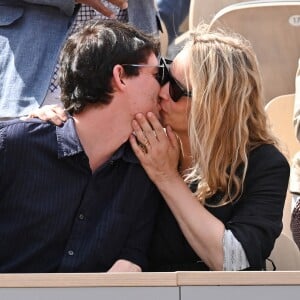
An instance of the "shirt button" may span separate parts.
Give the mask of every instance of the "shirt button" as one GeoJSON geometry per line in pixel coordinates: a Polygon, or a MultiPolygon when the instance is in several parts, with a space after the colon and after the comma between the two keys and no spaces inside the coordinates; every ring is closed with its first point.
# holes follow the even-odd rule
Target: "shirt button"
{"type": "Polygon", "coordinates": [[[70,250],[69,249],[68,254],[69,256],[73,256],[74,255],[74,251],[70,250]]]}
{"type": "Polygon", "coordinates": [[[84,220],[85,218],[86,217],[82,214],[79,214],[79,218],[80,220],[84,220]]]}

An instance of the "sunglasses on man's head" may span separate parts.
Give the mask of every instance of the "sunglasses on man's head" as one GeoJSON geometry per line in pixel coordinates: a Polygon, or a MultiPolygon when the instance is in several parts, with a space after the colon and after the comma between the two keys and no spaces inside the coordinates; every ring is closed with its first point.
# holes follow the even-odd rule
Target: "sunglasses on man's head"
{"type": "Polygon", "coordinates": [[[173,77],[170,71],[170,67],[169,67],[172,62],[172,60],[164,59],[166,58],[161,58],[160,61],[160,65],[164,65],[163,72],[163,79],[161,80],[162,84],[160,85],[163,85],[169,82],[169,92],[170,96],[174,102],[177,102],[181,97],[185,96],[191,98],[192,96],[192,92],[185,89],[180,82],[173,77]]]}
{"type": "Polygon", "coordinates": [[[162,86],[168,81],[165,81],[166,76],[167,76],[166,72],[169,72],[164,64],[155,65],[143,64],[122,64],[122,66],[126,68],[131,67],[136,67],[134,68],[141,67],[154,67],[158,68],[158,73],[154,74],[153,74],[155,79],[157,80],[160,85],[161,86],[162,86]]]}

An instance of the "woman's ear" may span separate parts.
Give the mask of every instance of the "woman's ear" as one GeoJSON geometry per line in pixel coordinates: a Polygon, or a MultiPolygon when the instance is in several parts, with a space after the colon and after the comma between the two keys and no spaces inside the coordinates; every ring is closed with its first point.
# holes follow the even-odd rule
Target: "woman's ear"
{"type": "Polygon", "coordinates": [[[115,87],[116,88],[122,90],[124,89],[126,85],[123,80],[124,78],[124,70],[122,66],[120,65],[115,65],[113,69],[113,83],[115,87]]]}

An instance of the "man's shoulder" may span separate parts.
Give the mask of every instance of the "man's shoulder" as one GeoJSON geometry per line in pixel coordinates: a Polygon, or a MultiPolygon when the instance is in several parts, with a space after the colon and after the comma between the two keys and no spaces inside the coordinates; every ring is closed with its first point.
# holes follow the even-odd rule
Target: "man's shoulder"
{"type": "Polygon", "coordinates": [[[9,140],[18,139],[20,140],[28,138],[29,135],[36,136],[41,135],[47,132],[50,133],[51,131],[55,133],[55,126],[49,123],[47,123],[38,119],[31,119],[27,121],[25,121],[18,119],[12,119],[14,120],[4,121],[0,122],[0,136],[2,141],[5,139],[11,139],[9,140]]]}
{"type": "Polygon", "coordinates": [[[6,121],[1,121],[0,124],[0,129],[8,129],[13,131],[17,131],[19,130],[24,131],[29,130],[33,128],[39,128],[40,130],[45,129],[51,127],[55,128],[55,126],[49,123],[43,121],[39,119],[35,118],[27,120],[22,120],[17,118],[15,119],[14,119],[6,121]]]}

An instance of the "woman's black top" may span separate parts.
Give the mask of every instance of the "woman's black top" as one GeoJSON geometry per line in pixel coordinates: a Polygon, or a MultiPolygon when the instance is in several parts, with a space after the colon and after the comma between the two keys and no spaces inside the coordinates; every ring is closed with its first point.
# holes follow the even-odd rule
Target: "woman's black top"
{"type": "MultiPolygon", "coordinates": [[[[211,213],[224,223],[225,227],[231,231],[243,247],[250,265],[250,269],[260,270],[264,268],[266,259],[270,254],[274,246],[276,238],[280,235],[282,228],[282,222],[283,210],[289,178],[289,165],[285,157],[272,145],[262,145],[251,151],[249,157],[248,168],[245,179],[243,191],[239,199],[233,203],[218,207],[206,207],[211,213]]],[[[208,267],[202,262],[200,257],[194,252],[183,235],[176,221],[166,203],[162,201],[158,214],[156,226],[154,233],[150,250],[150,262],[149,271],[179,271],[208,270],[208,267]]],[[[217,194],[212,197],[212,200],[216,199],[221,196],[217,194]]]]}

